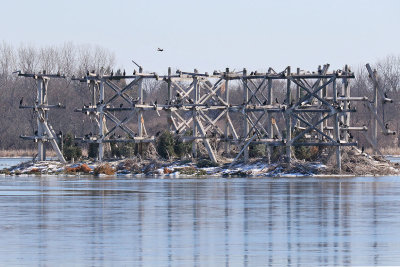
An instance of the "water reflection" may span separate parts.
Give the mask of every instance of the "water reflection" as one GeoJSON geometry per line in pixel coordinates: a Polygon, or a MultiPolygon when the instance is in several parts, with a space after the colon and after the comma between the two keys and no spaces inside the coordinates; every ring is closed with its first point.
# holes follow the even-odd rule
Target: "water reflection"
{"type": "Polygon", "coordinates": [[[400,265],[399,247],[400,243],[400,184],[397,177],[341,179],[216,179],[182,180],[90,180],[51,178],[7,177],[0,180],[0,210],[1,222],[0,257],[4,265],[26,264],[41,265],[75,264],[86,265],[132,265],[191,266],[214,265],[221,266],[290,265],[303,266],[326,265],[400,265]]]}

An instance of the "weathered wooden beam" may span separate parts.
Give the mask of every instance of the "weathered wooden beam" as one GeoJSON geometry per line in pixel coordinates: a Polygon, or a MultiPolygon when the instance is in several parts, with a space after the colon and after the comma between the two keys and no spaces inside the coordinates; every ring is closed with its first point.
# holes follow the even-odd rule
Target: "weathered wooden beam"
{"type": "Polygon", "coordinates": [[[335,100],[334,99],[334,97],[327,97],[324,99],[328,100],[332,100],[336,101],[336,102],[341,101],[368,101],[368,97],[365,96],[361,97],[350,97],[352,96],[347,97],[343,96],[344,97],[340,96],[335,98],[337,99],[335,100]]]}
{"type": "MultiPolygon", "coordinates": [[[[339,133],[340,127],[340,118],[338,114],[339,113],[336,113],[333,118],[334,120],[334,137],[337,143],[340,143],[340,131],[339,133]]],[[[335,154],[336,152],[336,166],[340,174],[342,168],[341,163],[341,148],[342,147],[338,146],[336,148],[335,154]]],[[[337,89],[336,80],[334,80],[332,84],[333,92],[333,102],[336,103],[337,101],[337,89]]]]}
{"type": "MultiPolygon", "coordinates": [[[[243,128],[243,135],[245,139],[248,135],[249,129],[248,120],[247,122],[246,112],[244,108],[243,108],[242,112],[243,128]]],[[[247,79],[244,78],[242,81],[243,87],[243,103],[247,104],[248,102],[249,96],[247,83],[247,79]]],[[[249,152],[248,145],[244,145],[241,150],[244,156],[244,162],[247,162],[249,157],[249,152]]],[[[247,76],[247,70],[245,69],[243,69],[243,75],[244,77],[247,76]]]]}
{"type": "MultiPolygon", "coordinates": [[[[359,127],[355,126],[350,126],[348,127],[339,127],[339,131],[367,131],[368,129],[368,127],[364,126],[359,127]]],[[[324,130],[330,131],[335,130],[335,127],[327,126],[326,127],[325,125],[324,130]]]]}
{"type": "MultiPolygon", "coordinates": [[[[104,111],[102,108],[103,104],[100,104],[99,114],[99,118],[98,122],[99,126],[98,130],[98,134],[100,138],[99,146],[98,151],[98,161],[102,162],[103,161],[104,153],[104,145],[102,141],[103,141],[103,136],[105,129],[105,116],[104,111]]],[[[104,103],[105,98],[104,87],[104,81],[100,81],[99,84],[99,103],[104,103]]]]}
{"type": "MultiPolygon", "coordinates": [[[[224,133],[225,137],[228,137],[230,133],[230,120],[229,109],[226,109],[225,122],[225,126],[224,133]]],[[[230,102],[229,81],[228,79],[225,79],[225,101],[228,106],[230,102]]],[[[230,152],[230,144],[229,142],[225,142],[225,153],[227,156],[230,152]]],[[[226,74],[230,73],[229,72],[229,68],[226,68],[226,74]]]]}
{"type": "MultiPolygon", "coordinates": [[[[217,162],[217,159],[209,142],[208,138],[204,138],[203,141],[203,143],[207,151],[211,161],[213,162],[217,162]]],[[[197,117],[195,117],[194,121],[196,125],[197,124],[199,132],[200,133],[202,137],[206,137],[206,133],[204,130],[204,128],[200,120],[199,121],[197,117]]],[[[195,143],[194,141],[193,143],[195,143]]]]}
{"type": "MultiPolygon", "coordinates": [[[[285,111],[286,133],[286,141],[287,139],[286,146],[286,161],[290,163],[292,155],[291,154],[291,148],[292,132],[291,125],[292,111],[293,110],[289,109],[285,111]]],[[[287,78],[286,93],[286,102],[287,104],[291,103],[291,80],[287,78]]],[[[286,76],[289,77],[291,74],[290,70],[291,70],[290,66],[288,67],[287,68],[287,72],[286,76]]]]}
{"type": "MultiPolygon", "coordinates": [[[[192,136],[195,137],[197,137],[197,130],[198,125],[196,122],[198,114],[197,113],[196,107],[193,107],[192,112],[192,116],[193,124],[192,128],[193,132],[192,136]]],[[[194,76],[193,81],[193,85],[194,89],[193,94],[194,103],[196,103],[197,104],[199,100],[199,95],[198,91],[199,89],[198,80],[196,76],[194,76]]],[[[197,143],[195,139],[192,144],[192,154],[193,158],[197,158],[197,143]]]]}
{"type": "MultiPolygon", "coordinates": [[[[268,105],[272,105],[273,97],[272,83],[272,79],[268,78],[267,87],[267,103],[268,105]]],[[[272,118],[271,114],[267,113],[266,115],[267,117],[267,132],[269,137],[272,138],[274,136],[272,124],[272,118]]],[[[270,146],[267,146],[267,162],[270,163],[271,163],[271,159],[272,151],[270,146]]]]}

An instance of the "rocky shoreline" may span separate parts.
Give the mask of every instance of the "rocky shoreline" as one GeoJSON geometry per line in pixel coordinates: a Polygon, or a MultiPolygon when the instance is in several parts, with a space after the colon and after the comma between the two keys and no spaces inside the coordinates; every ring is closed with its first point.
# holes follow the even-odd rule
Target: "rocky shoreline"
{"type": "Polygon", "coordinates": [[[239,177],[295,177],[318,176],[371,176],[394,175],[400,174],[400,163],[393,163],[381,156],[371,156],[360,152],[356,147],[343,152],[342,171],[340,172],[335,168],[335,164],[329,159],[312,162],[293,160],[290,164],[283,161],[270,164],[261,159],[254,159],[246,164],[240,162],[234,165],[230,168],[229,160],[217,165],[206,159],[193,161],[189,160],[168,161],[156,159],[145,159],[135,158],[116,160],[111,160],[101,163],[88,160],[84,160],[76,163],[62,164],[59,161],[25,162],[7,169],[0,170],[0,173],[4,175],[86,175],[99,177],[106,176],[151,177],[239,177]]]}

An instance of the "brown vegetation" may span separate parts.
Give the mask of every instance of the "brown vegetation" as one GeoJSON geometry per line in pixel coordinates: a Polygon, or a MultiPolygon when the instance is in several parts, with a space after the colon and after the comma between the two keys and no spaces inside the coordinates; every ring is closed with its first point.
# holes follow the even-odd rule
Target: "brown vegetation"
{"type": "MultiPolygon", "coordinates": [[[[371,156],[365,153],[361,153],[359,149],[348,147],[350,148],[343,148],[342,153],[342,169],[341,174],[349,174],[358,176],[371,175],[395,175],[400,173],[400,167],[398,163],[393,163],[381,156],[371,156]]],[[[335,155],[333,154],[326,160],[327,167],[324,171],[324,174],[332,174],[339,173],[335,165],[335,155]]]]}
{"type": "Polygon", "coordinates": [[[106,163],[101,165],[100,165],[94,169],[94,174],[97,175],[101,174],[110,175],[114,175],[116,171],[110,164],[106,163]]]}
{"type": "MultiPolygon", "coordinates": [[[[0,150],[0,157],[33,157],[37,154],[37,150],[33,149],[6,149],[8,150],[2,149],[4,150],[0,150]]],[[[47,155],[49,157],[55,157],[56,155],[53,150],[48,150],[47,155]]]]}
{"type": "Polygon", "coordinates": [[[93,170],[86,164],[83,164],[76,167],[67,167],[65,168],[65,172],[70,174],[79,173],[89,173],[93,170]]]}

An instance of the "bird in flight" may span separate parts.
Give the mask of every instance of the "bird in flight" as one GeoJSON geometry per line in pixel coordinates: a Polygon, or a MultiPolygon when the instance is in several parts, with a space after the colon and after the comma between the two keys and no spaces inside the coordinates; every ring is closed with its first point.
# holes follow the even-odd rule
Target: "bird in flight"
{"type": "Polygon", "coordinates": [[[161,48],[159,48],[158,47],[157,51],[161,52],[165,50],[161,48]]]}

